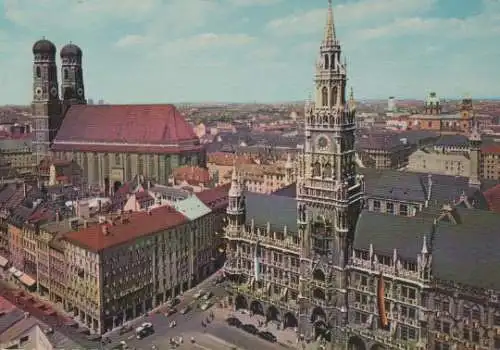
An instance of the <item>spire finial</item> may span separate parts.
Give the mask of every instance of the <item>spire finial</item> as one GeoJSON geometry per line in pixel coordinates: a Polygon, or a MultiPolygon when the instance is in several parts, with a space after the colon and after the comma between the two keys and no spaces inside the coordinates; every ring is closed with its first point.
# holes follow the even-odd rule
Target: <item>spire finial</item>
{"type": "Polygon", "coordinates": [[[326,43],[334,41],[336,38],[335,28],[333,15],[332,0],[328,0],[328,10],[327,21],[325,29],[325,39],[324,37],[325,43],[326,43]]]}

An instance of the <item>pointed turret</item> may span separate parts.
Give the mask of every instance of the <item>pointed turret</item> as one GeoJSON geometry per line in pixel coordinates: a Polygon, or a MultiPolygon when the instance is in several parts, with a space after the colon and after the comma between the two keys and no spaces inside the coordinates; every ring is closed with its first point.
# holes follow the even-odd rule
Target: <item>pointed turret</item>
{"type": "Polygon", "coordinates": [[[421,251],[422,256],[423,255],[427,255],[428,253],[428,249],[426,236],[424,234],[423,239],[423,243],[421,251]]]}
{"type": "Polygon", "coordinates": [[[233,163],[231,186],[228,194],[230,198],[233,197],[240,197],[242,193],[238,174],[237,170],[236,165],[237,164],[233,163]]]}
{"type": "Polygon", "coordinates": [[[332,4],[332,0],[328,0],[328,5],[327,20],[325,28],[324,40],[324,44],[331,43],[336,40],[336,35],[334,19],[333,12],[332,4]]]}
{"type": "Polygon", "coordinates": [[[355,111],[356,107],[356,103],[354,97],[353,89],[351,86],[350,91],[348,103],[348,106],[350,111],[355,111]]]}

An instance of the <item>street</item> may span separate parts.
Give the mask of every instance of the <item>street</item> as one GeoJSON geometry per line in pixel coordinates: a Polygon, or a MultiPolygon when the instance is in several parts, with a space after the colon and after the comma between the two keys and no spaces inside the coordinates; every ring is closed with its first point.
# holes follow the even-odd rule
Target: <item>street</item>
{"type": "MultiPolygon", "coordinates": [[[[29,313],[80,345],[83,349],[111,349],[117,346],[121,341],[125,341],[130,349],[144,350],[151,349],[154,345],[158,349],[170,349],[169,339],[182,336],[185,342],[178,349],[203,349],[207,350],[238,349],[251,349],[257,347],[261,350],[275,350],[283,347],[278,344],[271,343],[226,324],[227,311],[214,306],[206,311],[201,311],[197,306],[202,301],[194,300],[194,294],[201,290],[213,292],[212,302],[215,302],[227,295],[222,285],[214,286],[213,281],[220,275],[216,273],[192,289],[186,292],[179,298],[182,302],[174,307],[179,311],[187,305],[191,305],[191,310],[183,316],[178,312],[168,317],[165,316],[166,306],[155,309],[146,316],[141,317],[128,323],[134,330],[120,336],[118,329],[102,336],[112,341],[106,344],[96,341],[89,340],[83,329],[69,325],[72,319],[60,312],[50,314],[37,306],[42,301],[34,293],[32,298],[27,292],[23,292],[11,283],[0,278],[0,294],[21,309],[29,313]],[[144,322],[152,322],[155,332],[142,339],[136,339],[135,328],[144,322]],[[206,328],[202,327],[202,321],[206,321],[212,309],[216,318],[208,324],[206,328]],[[176,321],[176,327],[172,328],[169,327],[171,321],[176,321]],[[191,336],[195,338],[195,344],[190,343],[191,336]]],[[[50,309],[50,303],[45,301],[45,305],[50,309]]]]}
{"type": "Polygon", "coordinates": [[[161,313],[152,312],[147,316],[132,322],[134,328],[144,322],[151,322],[155,329],[154,333],[142,339],[136,339],[134,331],[119,336],[118,329],[104,336],[110,339],[112,343],[105,346],[106,349],[111,349],[121,341],[125,341],[129,348],[145,350],[150,349],[154,346],[158,349],[169,349],[169,339],[182,336],[185,343],[178,349],[222,349],[226,348],[251,349],[257,347],[261,350],[275,350],[283,347],[277,344],[273,344],[238,329],[227,325],[223,313],[217,311],[216,305],[206,311],[201,311],[197,306],[201,301],[194,300],[193,296],[198,290],[211,291],[214,295],[211,300],[216,300],[226,295],[223,286],[213,286],[213,276],[183,295],[181,303],[175,307],[179,311],[188,304],[192,308],[187,314],[183,315],[178,312],[168,317],[161,313]],[[204,328],[201,323],[209,317],[210,310],[214,310],[215,319],[204,328]],[[176,328],[169,327],[171,321],[176,321],[176,328]],[[195,339],[196,344],[189,343],[192,335],[195,339]]]}

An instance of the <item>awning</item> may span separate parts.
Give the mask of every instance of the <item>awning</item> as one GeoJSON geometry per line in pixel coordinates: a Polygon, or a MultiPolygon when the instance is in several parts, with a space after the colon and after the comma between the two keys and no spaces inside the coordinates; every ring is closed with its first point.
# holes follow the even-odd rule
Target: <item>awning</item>
{"type": "Polygon", "coordinates": [[[8,259],[4,258],[6,257],[0,256],[0,267],[5,268],[8,263],[8,259]]]}
{"type": "Polygon", "coordinates": [[[37,282],[34,279],[29,276],[25,274],[22,274],[19,278],[19,279],[22,283],[28,287],[34,286],[33,285],[37,282]]]}

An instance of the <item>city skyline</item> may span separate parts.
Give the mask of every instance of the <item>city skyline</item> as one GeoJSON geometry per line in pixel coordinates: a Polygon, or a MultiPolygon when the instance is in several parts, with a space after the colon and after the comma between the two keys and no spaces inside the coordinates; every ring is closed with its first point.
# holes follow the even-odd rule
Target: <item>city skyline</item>
{"type": "MultiPolygon", "coordinates": [[[[0,104],[27,104],[31,102],[32,62],[31,45],[43,36],[53,41],[59,49],[70,40],[83,48],[86,92],[87,96],[99,96],[111,103],[183,102],[189,101],[265,102],[303,100],[313,91],[311,76],[318,53],[317,41],[321,40],[326,18],[327,0],[302,1],[294,0],[147,0],[140,3],[129,0],[100,2],[92,0],[76,0],[65,6],[68,1],[48,0],[38,2],[5,0],[0,24],[0,63],[4,68],[0,74],[0,80],[5,88],[0,98],[0,104]],[[60,19],[54,22],[53,13],[61,13],[60,19]]],[[[500,53],[492,38],[500,31],[500,1],[490,0],[473,2],[460,0],[365,0],[347,1],[333,0],[337,31],[348,63],[349,85],[354,87],[355,97],[363,99],[380,99],[389,97],[423,99],[430,90],[443,97],[458,97],[469,94],[476,98],[498,97],[495,86],[500,77],[494,58],[500,53]]]]}

